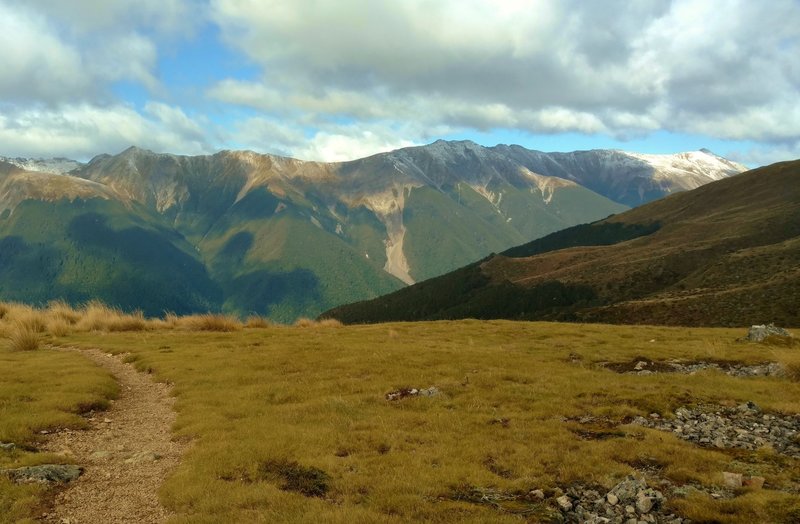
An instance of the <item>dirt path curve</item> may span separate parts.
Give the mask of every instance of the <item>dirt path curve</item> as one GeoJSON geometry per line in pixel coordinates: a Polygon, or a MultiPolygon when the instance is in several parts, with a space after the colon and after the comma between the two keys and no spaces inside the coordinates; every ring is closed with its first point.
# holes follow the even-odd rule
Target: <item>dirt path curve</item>
{"type": "Polygon", "coordinates": [[[159,503],[157,491],[167,476],[178,464],[181,456],[187,445],[171,440],[171,428],[175,419],[174,400],[169,394],[169,385],[152,381],[150,376],[136,371],[132,364],[123,363],[122,356],[112,356],[99,350],[59,349],[65,351],[78,351],[112,373],[120,385],[120,394],[107,411],[90,415],[91,428],[87,430],[65,430],[54,434],[48,439],[45,450],[66,455],[85,468],[82,476],[55,497],[54,509],[42,520],[62,524],[161,523],[170,515],[159,503]]]}

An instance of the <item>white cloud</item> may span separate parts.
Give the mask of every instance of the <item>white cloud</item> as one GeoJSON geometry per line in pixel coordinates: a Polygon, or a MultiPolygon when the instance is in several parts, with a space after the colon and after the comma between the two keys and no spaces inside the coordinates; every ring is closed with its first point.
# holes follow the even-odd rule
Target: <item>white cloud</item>
{"type": "Polygon", "coordinates": [[[149,104],[147,108],[148,116],[144,116],[129,107],[118,105],[107,107],[99,107],[86,104],[78,104],[47,108],[24,109],[14,113],[0,115],[0,155],[42,157],[63,156],[87,160],[100,152],[119,152],[130,146],[135,145],[161,152],[168,152],[184,154],[198,154],[210,152],[212,148],[204,140],[205,133],[179,109],[161,104],[149,104]]]}
{"type": "Polygon", "coordinates": [[[311,121],[351,117],[369,123],[415,121],[464,129],[520,129],[534,133],[604,133],[615,137],[636,136],[659,129],[680,133],[703,133],[716,138],[773,141],[800,137],[800,62],[800,8],[795,0],[775,0],[767,3],[742,0],[671,0],[583,2],[579,1],[406,0],[402,2],[363,2],[355,0],[317,0],[312,4],[287,0],[211,0],[211,17],[220,26],[224,40],[264,68],[261,81],[222,81],[209,94],[218,99],[259,109],[270,116],[303,114],[311,121]]]}

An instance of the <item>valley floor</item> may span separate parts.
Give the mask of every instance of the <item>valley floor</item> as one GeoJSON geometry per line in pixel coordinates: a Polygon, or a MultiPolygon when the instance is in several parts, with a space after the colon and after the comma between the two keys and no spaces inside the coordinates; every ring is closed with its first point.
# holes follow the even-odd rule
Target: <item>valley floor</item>
{"type": "MultiPolygon", "coordinates": [[[[171,441],[189,443],[188,451],[156,493],[171,522],[547,522],[559,519],[575,522],[604,517],[619,523],[632,516],[648,522],[797,522],[800,517],[800,348],[736,342],[747,330],[644,327],[492,321],[462,321],[381,325],[233,328],[232,332],[199,332],[177,327],[139,328],[120,332],[68,332],[47,338],[53,346],[93,348],[127,357],[139,369],[172,386],[176,416],[171,441]]],[[[10,351],[0,343],[0,442],[16,444],[13,450],[0,449],[0,470],[42,463],[79,463],[87,471],[57,497],[43,486],[14,483],[0,476],[0,513],[10,521],[38,518],[71,493],[77,497],[95,465],[73,457],[42,451],[49,432],[64,433],[66,427],[98,432],[84,413],[110,405],[107,399],[120,396],[108,373],[80,353],[44,348],[34,351],[10,351]]],[[[93,417],[115,419],[96,411],[93,417]]]]}

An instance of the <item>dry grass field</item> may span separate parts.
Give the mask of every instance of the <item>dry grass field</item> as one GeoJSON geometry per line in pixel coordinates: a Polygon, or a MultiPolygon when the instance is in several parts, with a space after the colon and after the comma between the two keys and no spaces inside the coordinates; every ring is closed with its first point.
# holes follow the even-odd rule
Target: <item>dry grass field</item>
{"type": "MultiPolygon", "coordinates": [[[[17,442],[15,452],[0,451],[0,468],[58,460],[35,452],[39,431],[60,427],[82,427],[81,413],[114,397],[115,385],[108,375],[77,354],[54,351],[50,345],[100,348],[111,353],[124,353],[138,368],[174,385],[178,415],[173,438],[191,441],[190,451],[159,492],[162,503],[176,514],[172,522],[549,522],[558,515],[552,497],[578,484],[606,490],[629,474],[644,475],[652,486],[692,487],[668,499],[670,511],[698,522],[796,522],[800,516],[800,461],[765,447],[753,451],[704,448],[671,434],[630,423],[635,416],[672,418],[675,408],[703,404],[734,406],[751,400],[766,413],[793,414],[800,412],[797,347],[736,342],[745,330],[483,321],[407,323],[347,327],[304,321],[297,326],[276,326],[256,318],[244,323],[220,317],[150,320],[91,304],[79,312],[55,303],[43,312],[16,305],[3,305],[0,350],[0,442],[17,442]],[[712,369],[694,374],[660,373],[644,376],[616,373],[604,365],[642,359],[743,363],[782,362],[789,371],[785,377],[733,377],[712,369]],[[764,489],[722,489],[724,471],[765,477],[764,489]],[[36,335],[36,351],[17,345],[21,317],[36,335]],[[387,399],[387,393],[433,387],[433,395],[387,399]],[[524,496],[536,488],[546,493],[544,502],[524,496]]],[[[14,485],[0,477],[0,513],[12,520],[35,516],[47,494],[42,488],[14,485]]]]}

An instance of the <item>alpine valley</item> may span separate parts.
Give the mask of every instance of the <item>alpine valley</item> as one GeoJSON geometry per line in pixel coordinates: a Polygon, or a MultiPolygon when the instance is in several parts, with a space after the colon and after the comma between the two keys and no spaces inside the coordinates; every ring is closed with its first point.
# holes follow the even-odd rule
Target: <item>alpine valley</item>
{"type": "Polygon", "coordinates": [[[515,146],[482,147],[474,143],[439,141],[426,146],[408,148],[343,163],[310,162],[247,151],[224,151],[208,156],[178,156],[131,148],[117,155],[100,155],[85,164],[66,159],[0,158],[0,300],[42,304],[57,298],[75,304],[97,299],[125,310],[141,309],[146,315],[219,311],[243,315],[257,313],[281,321],[310,316],[342,304],[369,299],[442,274],[486,256],[578,224],[595,221],[676,192],[692,189],[743,172],[745,168],[704,150],[674,155],[645,155],[603,150],[548,154],[515,146]]]}

